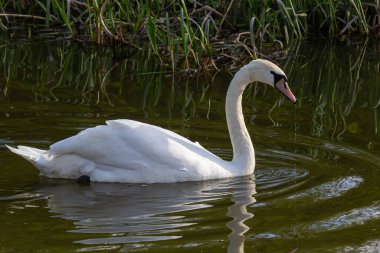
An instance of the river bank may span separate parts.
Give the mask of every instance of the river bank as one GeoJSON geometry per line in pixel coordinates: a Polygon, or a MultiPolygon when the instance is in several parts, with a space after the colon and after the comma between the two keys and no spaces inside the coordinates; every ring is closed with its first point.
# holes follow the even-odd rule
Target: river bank
{"type": "Polygon", "coordinates": [[[248,60],[256,57],[257,52],[261,58],[274,53],[273,58],[282,58],[294,43],[308,37],[322,36],[346,40],[358,36],[362,37],[379,38],[380,30],[380,4],[378,0],[364,2],[356,0],[350,1],[257,1],[207,1],[199,2],[194,0],[170,1],[145,1],[95,0],[79,1],[71,0],[65,1],[50,0],[46,1],[3,1],[0,5],[0,27],[11,37],[20,37],[30,38],[43,37],[51,39],[71,39],[86,45],[120,47],[126,47],[131,51],[147,50],[162,64],[174,71],[183,70],[218,70],[227,66],[231,69],[238,67],[248,60]]]}

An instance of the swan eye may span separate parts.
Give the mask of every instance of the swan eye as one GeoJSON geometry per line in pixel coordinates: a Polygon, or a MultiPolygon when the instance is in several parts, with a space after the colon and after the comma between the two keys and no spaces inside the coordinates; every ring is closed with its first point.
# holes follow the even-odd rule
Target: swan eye
{"type": "MultiPolygon", "coordinates": [[[[276,73],[277,72],[271,71],[270,72],[274,77],[274,84],[275,84],[282,79],[283,80],[286,82],[287,82],[287,79],[285,75],[276,73]]],[[[284,88],[286,88],[285,85],[284,83],[284,88]]]]}

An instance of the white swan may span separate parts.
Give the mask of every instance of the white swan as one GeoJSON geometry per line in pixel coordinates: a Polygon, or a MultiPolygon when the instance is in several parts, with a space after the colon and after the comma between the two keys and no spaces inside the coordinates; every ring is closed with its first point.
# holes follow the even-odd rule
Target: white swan
{"type": "Polygon", "coordinates": [[[253,173],[255,166],[255,158],[254,149],[248,132],[245,125],[242,110],[242,95],[244,90],[249,83],[256,81],[262,82],[278,89],[295,104],[296,99],[287,84],[286,76],[280,68],[271,62],[259,59],[255,60],[241,68],[235,75],[228,89],[226,100],[226,116],[233,149],[233,161],[226,161],[218,157],[199,145],[175,133],[156,126],[130,120],[110,120],[103,125],[87,129],[76,135],[53,144],[48,151],[24,146],[14,148],[7,146],[11,151],[25,158],[39,169],[41,175],[52,178],[59,178],[76,179],[83,175],[89,176],[91,181],[106,182],[155,183],[190,181],[196,181],[249,175],[253,173]]]}

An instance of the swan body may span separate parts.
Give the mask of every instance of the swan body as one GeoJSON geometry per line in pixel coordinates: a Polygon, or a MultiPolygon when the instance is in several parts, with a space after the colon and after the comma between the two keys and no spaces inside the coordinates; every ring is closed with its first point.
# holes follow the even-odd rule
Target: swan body
{"type": "Polygon", "coordinates": [[[213,154],[201,146],[171,131],[155,126],[131,120],[110,120],[103,125],[87,129],[74,136],[68,138],[51,145],[49,150],[44,150],[23,146],[16,148],[7,146],[11,151],[25,158],[39,169],[41,175],[52,178],[59,178],[76,179],[83,175],[89,176],[92,181],[104,182],[139,183],[159,183],[208,180],[248,175],[254,173],[255,163],[255,155],[252,143],[244,122],[241,105],[243,92],[247,85],[254,81],[263,82],[277,88],[292,101],[297,101],[286,84],[286,76],[278,66],[266,60],[254,60],[239,70],[235,75],[228,89],[226,101],[226,117],[234,153],[232,161],[226,161],[213,154]]]}
{"type": "Polygon", "coordinates": [[[77,178],[83,175],[89,175],[92,181],[113,182],[123,182],[138,183],[171,182],[232,177],[246,174],[250,171],[233,171],[228,162],[224,161],[201,146],[175,133],[156,126],[130,120],[110,120],[104,125],[87,129],[74,136],[53,144],[48,151],[21,146],[16,149],[9,147],[12,151],[26,158],[39,168],[42,175],[53,178],[77,178]]]}

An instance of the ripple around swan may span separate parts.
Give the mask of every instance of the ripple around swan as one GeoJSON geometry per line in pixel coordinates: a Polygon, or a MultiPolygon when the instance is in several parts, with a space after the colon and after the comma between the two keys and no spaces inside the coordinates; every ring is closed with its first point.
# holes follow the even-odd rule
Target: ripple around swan
{"type": "Polygon", "coordinates": [[[127,236],[123,237],[114,237],[98,238],[81,240],[75,241],[75,243],[88,244],[122,244],[126,243],[143,242],[150,242],[172,240],[181,238],[181,236],[127,236]]]}
{"type": "Polygon", "coordinates": [[[332,230],[336,230],[350,227],[358,225],[362,225],[371,220],[371,221],[375,220],[380,219],[380,202],[377,202],[369,206],[358,208],[353,209],[342,213],[337,214],[330,218],[325,220],[318,221],[311,225],[307,227],[308,230],[317,232],[321,231],[332,230]]]}
{"type": "MultiPolygon", "coordinates": [[[[297,136],[298,143],[293,143],[295,151],[289,152],[266,149],[258,153],[258,167],[256,172],[257,192],[257,202],[250,206],[255,214],[256,221],[251,224],[257,225],[249,237],[252,245],[259,247],[270,242],[274,245],[281,242],[302,241],[311,245],[329,238],[331,252],[380,252],[378,228],[380,221],[380,204],[376,197],[379,187],[376,177],[378,169],[379,158],[366,150],[362,150],[339,143],[302,136],[297,136]],[[346,236],[355,236],[355,242],[347,243],[346,236]],[[358,243],[369,239],[373,238],[363,244],[358,243]],[[347,246],[331,246],[334,244],[347,246]]],[[[328,252],[325,247],[314,247],[306,252],[328,252]]]]}
{"type": "MultiPolygon", "coordinates": [[[[326,233],[340,231],[348,233],[372,223],[377,224],[380,219],[380,204],[371,197],[362,202],[357,201],[368,184],[377,189],[373,182],[373,174],[369,174],[357,169],[357,164],[372,169],[374,164],[370,153],[355,150],[349,147],[340,147],[339,143],[323,142],[306,138],[307,140],[295,145],[295,150],[285,150],[274,148],[257,147],[257,166],[254,178],[246,177],[194,183],[139,185],[93,183],[88,187],[81,187],[72,182],[51,180],[42,180],[35,191],[0,197],[1,202],[8,203],[9,212],[14,213],[26,210],[35,211],[47,205],[52,220],[57,218],[71,221],[72,226],[64,231],[79,236],[72,241],[81,246],[77,251],[113,250],[132,251],[141,246],[174,241],[180,246],[185,247],[184,238],[196,238],[201,234],[216,234],[225,232],[233,249],[240,248],[242,243],[258,245],[263,242],[290,241],[296,236],[301,240],[318,240],[326,233]],[[348,197],[359,203],[347,207],[343,199],[348,197]],[[325,150],[332,155],[332,159],[324,154],[325,150]],[[352,154],[361,152],[359,158],[352,154]],[[304,149],[297,149],[298,145],[304,149]]],[[[363,252],[377,247],[378,241],[374,236],[369,242],[336,247],[338,252],[349,252],[351,248],[356,252],[363,252]]],[[[223,148],[212,150],[226,159],[230,158],[232,150],[223,148]]],[[[194,239],[193,246],[203,247],[205,243],[200,239],[194,239]]]]}
{"type": "Polygon", "coordinates": [[[270,149],[266,150],[257,152],[257,162],[256,160],[257,167],[255,171],[257,195],[255,196],[261,200],[254,204],[254,206],[262,206],[271,204],[272,200],[280,198],[283,196],[300,188],[310,180],[311,175],[309,169],[311,163],[314,160],[304,155],[283,151],[278,151],[270,149]],[[297,160],[297,163],[293,162],[297,160]]]}
{"type": "Polygon", "coordinates": [[[0,201],[9,201],[22,200],[35,199],[41,196],[40,194],[36,193],[21,193],[19,194],[7,196],[0,196],[0,201]]]}
{"type": "MultiPolygon", "coordinates": [[[[250,177],[236,179],[220,180],[196,183],[164,184],[142,185],[110,184],[95,183],[87,187],[81,187],[71,182],[62,182],[50,184],[51,179],[38,190],[35,196],[40,199],[44,198],[53,217],[57,217],[73,221],[74,228],[66,231],[72,233],[77,233],[89,236],[73,242],[86,245],[120,244],[144,242],[168,241],[182,238],[185,230],[193,231],[192,227],[197,226],[207,230],[211,229],[203,224],[203,220],[196,216],[191,219],[182,214],[194,212],[198,213],[205,209],[204,214],[213,209],[213,203],[230,197],[232,188],[237,210],[233,207],[230,214],[233,219],[229,227],[238,229],[243,225],[239,223],[251,217],[251,214],[243,214],[234,211],[240,210],[239,206],[251,204],[254,200],[251,196],[255,193],[254,182],[250,177]]],[[[215,219],[211,214],[210,219],[215,219]]]]}
{"type": "Polygon", "coordinates": [[[344,252],[366,253],[376,253],[380,252],[380,238],[376,240],[372,240],[368,241],[361,245],[357,246],[349,246],[337,247],[335,251],[335,252],[339,252],[346,253],[344,252]]]}
{"type": "Polygon", "coordinates": [[[311,198],[315,201],[328,199],[341,196],[348,191],[355,188],[359,187],[363,180],[360,176],[348,176],[316,186],[306,190],[304,192],[295,194],[288,197],[290,199],[294,199],[311,198]]]}

